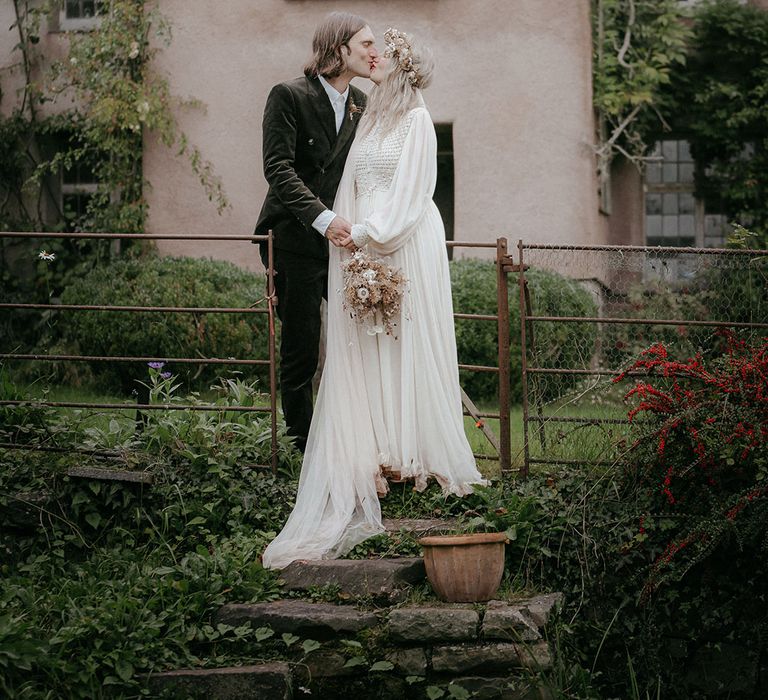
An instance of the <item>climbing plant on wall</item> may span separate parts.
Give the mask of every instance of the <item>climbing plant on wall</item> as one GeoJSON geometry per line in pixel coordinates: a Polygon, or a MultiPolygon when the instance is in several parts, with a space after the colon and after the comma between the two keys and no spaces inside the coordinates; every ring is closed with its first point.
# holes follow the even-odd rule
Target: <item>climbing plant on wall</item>
{"type": "Polygon", "coordinates": [[[690,29],[684,20],[685,12],[676,0],[592,0],[593,49],[593,99],[598,122],[597,165],[601,183],[605,183],[612,160],[620,154],[641,168],[650,146],[648,134],[664,123],[670,97],[661,89],[670,82],[672,71],[686,63],[686,44],[690,35],[690,29]]]}

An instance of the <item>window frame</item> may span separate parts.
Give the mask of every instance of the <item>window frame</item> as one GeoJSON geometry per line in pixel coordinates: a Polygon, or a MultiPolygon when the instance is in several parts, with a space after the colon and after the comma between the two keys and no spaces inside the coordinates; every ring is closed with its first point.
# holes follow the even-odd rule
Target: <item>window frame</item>
{"type": "Polygon", "coordinates": [[[63,32],[74,31],[89,31],[98,27],[105,13],[95,14],[91,17],[85,17],[71,18],[67,17],[67,0],[59,0],[59,7],[58,12],[52,13],[56,21],[56,25],[55,30],[63,32]]]}

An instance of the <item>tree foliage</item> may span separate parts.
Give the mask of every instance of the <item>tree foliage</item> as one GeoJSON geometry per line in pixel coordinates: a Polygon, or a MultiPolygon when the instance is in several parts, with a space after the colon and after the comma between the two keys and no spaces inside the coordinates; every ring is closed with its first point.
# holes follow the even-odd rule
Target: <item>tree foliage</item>
{"type": "Polygon", "coordinates": [[[685,69],[676,71],[668,91],[675,108],[670,115],[673,128],[689,139],[697,166],[696,183],[698,195],[735,221],[758,234],[748,243],[753,247],[768,247],[768,80],[768,12],[729,0],[718,0],[702,6],[697,13],[689,60],[685,69]]]}

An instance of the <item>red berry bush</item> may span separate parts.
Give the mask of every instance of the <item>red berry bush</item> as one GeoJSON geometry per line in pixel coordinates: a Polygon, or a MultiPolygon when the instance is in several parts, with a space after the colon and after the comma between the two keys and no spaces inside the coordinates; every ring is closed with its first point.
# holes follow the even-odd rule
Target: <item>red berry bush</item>
{"type": "Polygon", "coordinates": [[[637,497],[644,512],[635,543],[654,552],[650,572],[643,589],[645,599],[666,579],[678,579],[719,548],[730,547],[734,557],[741,552],[768,551],[768,348],[768,338],[742,338],[730,331],[720,330],[713,345],[721,350],[705,361],[700,353],[684,361],[675,360],[661,342],[650,347],[615,382],[640,372],[644,376],[624,397],[632,406],[627,415],[635,429],[635,440],[622,462],[625,485],[637,497]]]}

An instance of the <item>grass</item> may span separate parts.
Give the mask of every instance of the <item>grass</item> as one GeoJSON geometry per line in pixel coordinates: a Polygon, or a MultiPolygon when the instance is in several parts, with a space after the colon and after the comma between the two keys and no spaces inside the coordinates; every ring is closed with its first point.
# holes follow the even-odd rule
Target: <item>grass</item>
{"type": "MultiPolygon", "coordinates": [[[[535,420],[529,421],[529,450],[531,459],[564,460],[582,460],[586,463],[590,462],[610,460],[616,445],[626,434],[626,425],[587,425],[549,420],[553,418],[623,418],[623,408],[614,402],[593,406],[582,403],[555,402],[547,406],[543,413],[546,423],[542,431],[535,420]]],[[[487,459],[478,458],[479,470],[488,478],[496,478],[501,475],[499,462],[496,451],[472,417],[464,416],[465,431],[473,453],[487,456],[487,459]]],[[[87,387],[59,386],[51,386],[47,396],[48,400],[62,402],[105,403],[130,403],[126,396],[108,393],[87,387]]],[[[107,428],[112,419],[121,424],[136,422],[136,411],[132,409],[70,409],[61,409],[79,417],[85,427],[107,428]]],[[[522,469],[524,461],[523,408],[517,405],[510,408],[510,424],[511,464],[513,470],[522,469]]],[[[483,418],[484,423],[499,439],[499,420],[495,418],[483,418]]],[[[478,407],[482,413],[498,413],[498,405],[494,403],[483,403],[478,407]]],[[[213,393],[201,396],[202,400],[215,398],[213,393]]],[[[531,419],[537,415],[532,407],[531,419]]],[[[531,469],[540,468],[535,463],[531,469]]]]}

